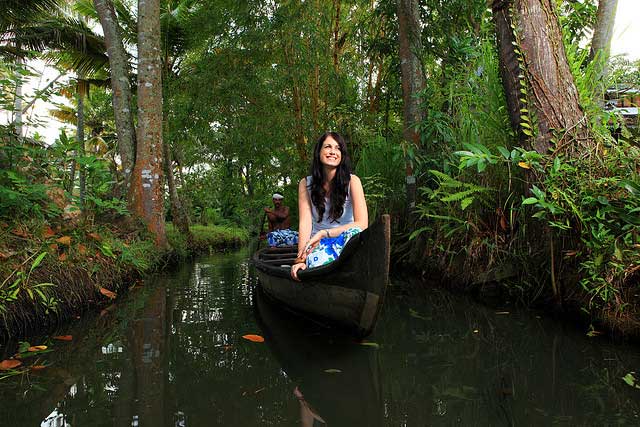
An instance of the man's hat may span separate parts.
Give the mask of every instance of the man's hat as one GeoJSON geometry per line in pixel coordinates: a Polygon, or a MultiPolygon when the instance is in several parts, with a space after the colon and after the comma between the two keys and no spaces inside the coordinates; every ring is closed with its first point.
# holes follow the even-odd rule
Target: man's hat
{"type": "Polygon", "coordinates": [[[277,199],[279,200],[284,198],[284,196],[279,193],[275,193],[272,195],[272,199],[277,199]]]}

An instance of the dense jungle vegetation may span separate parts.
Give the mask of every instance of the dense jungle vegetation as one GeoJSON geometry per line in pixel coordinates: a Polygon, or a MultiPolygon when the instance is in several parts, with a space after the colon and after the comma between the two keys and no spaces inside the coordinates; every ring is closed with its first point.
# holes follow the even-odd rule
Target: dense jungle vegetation
{"type": "Polygon", "coordinates": [[[640,62],[608,56],[616,1],[508,0],[378,0],[249,0],[92,0],[8,0],[0,4],[0,106],[10,120],[0,126],[0,315],[22,300],[22,309],[54,313],[61,296],[52,297],[52,277],[39,270],[64,271],[69,263],[87,262],[88,277],[106,275],[121,262],[142,270],[152,263],[145,254],[194,239],[198,225],[214,225],[238,235],[261,227],[262,210],[275,190],[282,191],[289,206],[296,207],[296,182],[306,174],[314,139],[329,129],[347,137],[355,173],[362,178],[372,218],[383,212],[393,213],[395,234],[393,261],[396,266],[465,289],[480,289],[496,281],[501,292],[526,304],[541,304],[583,311],[591,321],[637,336],[640,331],[640,191],[637,119],[630,127],[616,111],[603,108],[607,88],[640,88],[640,62]],[[70,125],[55,140],[44,140],[41,120],[33,112],[36,99],[50,100],[57,96],[68,98],[48,114],[70,125]],[[44,61],[60,75],[26,97],[24,86],[40,79],[34,62],[44,61]],[[171,221],[174,238],[167,240],[166,221],[171,221]]]}

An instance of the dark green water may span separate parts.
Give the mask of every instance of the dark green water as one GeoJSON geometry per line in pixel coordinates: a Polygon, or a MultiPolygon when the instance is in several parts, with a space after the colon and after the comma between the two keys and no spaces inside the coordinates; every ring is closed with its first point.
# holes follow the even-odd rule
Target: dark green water
{"type": "MultiPolygon", "coordinates": [[[[396,281],[391,288],[375,334],[364,345],[282,312],[254,291],[256,281],[244,253],[204,257],[172,273],[159,276],[133,291],[105,312],[85,318],[54,333],[74,336],[71,342],[54,341],[46,337],[28,339],[33,344],[50,344],[53,351],[42,356],[39,362],[49,365],[43,370],[0,381],[0,426],[322,426],[322,420],[329,426],[383,426],[640,425],[640,390],[628,386],[621,378],[631,371],[640,372],[639,347],[612,344],[601,338],[588,338],[584,332],[527,311],[504,313],[440,291],[417,294],[396,281]],[[246,334],[265,336],[265,343],[254,343],[241,338],[246,334]]],[[[1,346],[0,355],[14,354],[16,342],[1,346]]]]}

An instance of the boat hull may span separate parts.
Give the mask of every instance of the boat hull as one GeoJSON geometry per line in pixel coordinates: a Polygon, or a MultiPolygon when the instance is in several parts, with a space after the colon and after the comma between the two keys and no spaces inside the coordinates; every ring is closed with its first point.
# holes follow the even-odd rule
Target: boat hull
{"type": "Polygon", "coordinates": [[[389,261],[390,221],[388,215],[383,215],[379,221],[349,241],[339,259],[328,265],[299,272],[300,282],[294,281],[290,276],[290,264],[297,249],[267,248],[255,253],[253,261],[258,273],[259,283],[266,294],[295,310],[333,323],[362,338],[372,332],[381,308],[388,279],[389,261]]]}

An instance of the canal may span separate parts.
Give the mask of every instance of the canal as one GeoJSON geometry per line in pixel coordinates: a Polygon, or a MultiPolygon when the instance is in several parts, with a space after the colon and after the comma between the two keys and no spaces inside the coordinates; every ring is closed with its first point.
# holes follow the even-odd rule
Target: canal
{"type": "MultiPolygon", "coordinates": [[[[487,307],[437,289],[416,290],[393,278],[376,331],[362,343],[327,330],[323,325],[287,313],[256,291],[256,279],[245,251],[201,257],[172,271],[156,275],[101,312],[85,316],[45,337],[28,337],[29,345],[47,345],[50,351],[23,360],[25,364],[46,367],[0,380],[0,426],[381,426],[640,425],[640,392],[622,380],[628,374],[640,378],[640,352],[638,346],[612,343],[605,338],[586,336],[586,331],[531,311],[487,307]],[[244,339],[244,335],[257,335],[265,341],[244,339]],[[67,341],[52,337],[69,336],[67,341]]],[[[3,359],[14,354],[22,343],[8,342],[0,347],[3,359]]]]}

